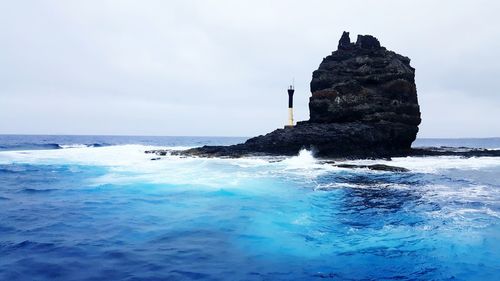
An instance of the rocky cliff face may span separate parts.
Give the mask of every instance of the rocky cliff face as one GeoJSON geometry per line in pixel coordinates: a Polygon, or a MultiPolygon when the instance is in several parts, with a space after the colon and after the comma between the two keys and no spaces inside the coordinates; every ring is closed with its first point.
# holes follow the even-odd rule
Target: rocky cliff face
{"type": "Polygon", "coordinates": [[[309,105],[310,111],[310,122],[317,123],[337,123],[358,122],[374,124],[379,123],[393,123],[394,127],[387,139],[388,141],[401,148],[408,148],[415,139],[421,121],[415,82],[415,69],[410,66],[410,59],[381,47],[379,42],[375,37],[368,35],[358,35],[356,43],[350,43],[349,33],[344,32],[339,42],[338,49],[329,56],[324,59],[317,70],[313,72],[313,78],[310,85],[312,94],[309,105]]]}
{"type": "Polygon", "coordinates": [[[338,44],[338,49],[324,59],[317,70],[313,71],[313,77],[310,85],[312,94],[309,104],[310,120],[301,122],[292,128],[278,129],[266,135],[252,138],[243,144],[228,146],[207,146],[190,150],[185,153],[206,156],[237,156],[253,154],[271,154],[294,155],[302,148],[314,149],[319,156],[340,157],[382,157],[407,154],[416,136],[421,121],[414,77],[415,70],[410,65],[410,59],[383,48],[375,37],[368,35],[359,35],[355,43],[350,42],[349,33],[344,32],[338,44]]]}

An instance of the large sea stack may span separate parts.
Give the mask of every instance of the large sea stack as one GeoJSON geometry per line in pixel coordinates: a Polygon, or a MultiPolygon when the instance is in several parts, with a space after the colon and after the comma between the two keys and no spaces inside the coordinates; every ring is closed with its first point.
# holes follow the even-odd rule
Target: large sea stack
{"type": "Polygon", "coordinates": [[[410,59],[382,47],[375,37],[368,35],[358,35],[356,43],[352,43],[348,32],[344,32],[338,44],[338,49],[324,59],[314,72],[310,86],[312,94],[309,101],[310,117],[308,121],[298,122],[296,126],[279,129],[265,135],[252,138],[241,144],[229,146],[208,146],[187,150],[186,154],[206,156],[236,156],[269,154],[274,155],[294,155],[304,148],[313,149],[317,156],[358,158],[373,157],[385,157],[408,154],[412,143],[415,139],[421,121],[415,82],[415,69],[410,66],[410,59]]]}

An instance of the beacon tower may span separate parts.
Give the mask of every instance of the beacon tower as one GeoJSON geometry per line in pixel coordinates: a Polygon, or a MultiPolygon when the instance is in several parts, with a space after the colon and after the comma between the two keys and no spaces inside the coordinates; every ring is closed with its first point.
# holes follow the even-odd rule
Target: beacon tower
{"type": "Polygon", "coordinates": [[[293,115],[293,101],[294,87],[295,86],[291,85],[290,86],[287,91],[288,91],[288,98],[289,96],[288,103],[288,125],[285,127],[292,127],[294,126],[293,115]]]}

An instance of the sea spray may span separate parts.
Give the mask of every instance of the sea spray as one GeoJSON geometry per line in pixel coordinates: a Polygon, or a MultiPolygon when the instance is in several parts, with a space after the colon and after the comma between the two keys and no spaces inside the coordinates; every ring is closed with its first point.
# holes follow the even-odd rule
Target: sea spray
{"type": "Polygon", "coordinates": [[[316,159],[314,158],[312,150],[302,149],[297,156],[291,157],[284,160],[283,163],[287,165],[287,168],[292,169],[308,169],[314,166],[318,163],[316,159]]]}

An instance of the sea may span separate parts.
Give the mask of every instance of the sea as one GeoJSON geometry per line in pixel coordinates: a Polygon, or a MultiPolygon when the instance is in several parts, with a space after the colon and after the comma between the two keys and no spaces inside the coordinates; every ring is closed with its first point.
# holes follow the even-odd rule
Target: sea
{"type": "MultiPolygon", "coordinates": [[[[304,150],[294,157],[255,157],[234,159],[185,157],[168,155],[152,161],[155,156],[143,152],[150,149],[183,149],[196,146],[239,143],[247,138],[206,137],[54,136],[0,135],[0,280],[316,280],[500,280],[500,158],[484,157],[406,157],[389,160],[360,160],[339,162],[353,164],[383,164],[407,168],[409,172],[378,171],[335,167],[331,162],[315,158],[310,151],[304,150]]],[[[500,138],[483,139],[418,139],[413,146],[438,146],[500,148],[500,138]]]]}

